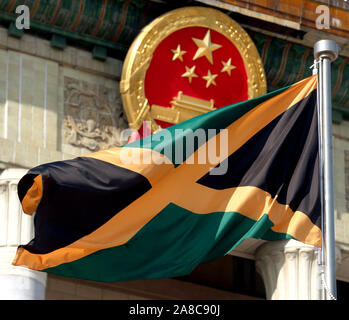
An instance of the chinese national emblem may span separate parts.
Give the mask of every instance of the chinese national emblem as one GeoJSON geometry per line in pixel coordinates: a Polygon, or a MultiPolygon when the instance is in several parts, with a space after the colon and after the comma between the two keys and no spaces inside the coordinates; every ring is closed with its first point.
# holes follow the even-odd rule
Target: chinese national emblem
{"type": "Polygon", "coordinates": [[[152,132],[186,120],[203,113],[241,101],[256,97],[266,92],[266,81],[262,63],[254,44],[246,32],[232,19],[218,10],[198,7],[191,7],[174,10],[162,16],[143,29],[132,45],[125,60],[120,87],[124,106],[130,127],[137,130],[141,128],[144,121],[150,121],[152,132]]]}

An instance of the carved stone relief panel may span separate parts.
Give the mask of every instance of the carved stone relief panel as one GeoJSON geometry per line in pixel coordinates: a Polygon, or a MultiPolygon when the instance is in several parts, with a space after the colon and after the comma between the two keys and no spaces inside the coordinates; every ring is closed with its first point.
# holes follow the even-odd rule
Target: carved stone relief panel
{"type": "Polygon", "coordinates": [[[64,79],[64,117],[62,126],[63,128],[63,143],[92,152],[102,150],[121,145],[120,135],[122,130],[128,127],[117,88],[109,88],[97,83],[93,83],[65,76],[64,79]]]}

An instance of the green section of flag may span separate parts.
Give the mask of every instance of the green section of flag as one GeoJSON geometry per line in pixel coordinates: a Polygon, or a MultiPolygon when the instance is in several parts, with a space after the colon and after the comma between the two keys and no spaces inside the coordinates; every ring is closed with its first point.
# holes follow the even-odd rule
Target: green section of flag
{"type": "Polygon", "coordinates": [[[211,261],[226,254],[247,238],[252,238],[268,240],[278,240],[292,237],[283,233],[278,233],[271,230],[273,224],[265,213],[257,222],[236,212],[219,212],[208,214],[196,214],[174,204],[170,203],[124,245],[101,250],[83,258],[51,268],[42,271],[55,274],[99,281],[120,281],[174,277],[188,274],[200,263],[211,261]],[[159,240],[158,234],[167,235],[159,240]]]}
{"type": "Polygon", "coordinates": [[[177,166],[183,162],[212,136],[212,131],[208,129],[215,129],[217,134],[219,130],[226,128],[232,123],[254,108],[258,105],[287,90],[291,86],[288,86],[283,88],[253,99],[244,101],[215,110],[209,112],[190,119],[173,126],[166,128],[166,132],[161,131],[137,141],[132,142],[126,145],[128,147],[145,148],[152,149],[162,154],[170,154],[165,150],[169,150],[172,155],[171,161],[177,166]],[[204,130],[206,134],[206,139],[201,141],[195,138],[195,130],[204,130]],[[186,147],[188,141],[194,141],[194,148],[190,149],[192,152],[186,152],[187,148],[186,147]],[[183,146],[182,150],[176,149],[176,145],[179,145],[178,141],[183,141],[183,146]],[[182,152],[182,156],[177,154],[176,158],[176,152],[182,152]],[[175,159],[182,159],[182,161],[175,161],[175,159]]]}

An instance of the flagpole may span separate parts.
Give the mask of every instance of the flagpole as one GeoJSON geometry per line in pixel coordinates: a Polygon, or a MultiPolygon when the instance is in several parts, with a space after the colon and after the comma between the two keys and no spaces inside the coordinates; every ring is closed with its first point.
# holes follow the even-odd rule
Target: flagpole
{"type": "Polygon", "coordinates": [[[331,87],[331,62],[337,58],[338,54],[338,47],[336,42],[332,40],[321,40],[315,43],[314,50],[314,56],[319,68],[318,81],[318,96],[320,128],[320,150],[321,148],[319,163],[320,169],[322,173],[320,176],[324,180],[319,184],[323,186],[322,199],[323,212],[322,221],[323,230],[322,259],[325,269],[324,279],[322,281],[325,288],[325,297],[327,300],[336,299],[336,270],[335,243],[333,185],[333,166],[332,143],[332,110],[331,87]]]}

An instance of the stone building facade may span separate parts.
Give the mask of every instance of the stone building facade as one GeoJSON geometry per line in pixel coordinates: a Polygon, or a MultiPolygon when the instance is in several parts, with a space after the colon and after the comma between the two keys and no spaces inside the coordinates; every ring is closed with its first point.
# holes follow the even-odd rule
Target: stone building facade
{"type": "MultiPolygon", "coordinates": [[[[114,56],[106,56],[98,60],[91,51],[81,47],[69,44],[60,49],[52,45],[52,41],[26,31],[20,38],[15,36],[3,25],[0,29],[0,269],[0,299],[206,299],[320,299],[320,286],[316,277],[319,273],[317,266],[317,250],[292,240],[269,244],[256,241],[245,242],[226,259],[211,265],[212,270],[224,270],[234,268],[249,279],[241,286],[236,279],[217,279],[202,266],[191,278],[149,280],[107,284],[49,275],[11,266],[16,247],[29,241],[33,235],[32,219],[22,213],[16,193],[17,183],[29,168],[48,162],[69,159],[95,151],[123,144],[120,134],[127,124],[120,97],[120,82],[123,60],[114,56]],[[250,285],[261,288],[257,291],[245,290],[250,285]],[[231,291],[224,286],[223,281],[231,283],[231,291]],[[250,273],[246,275],[249,267],[250,273]]],[[[349,281],[349,122],[345,112],[339,107],[334,112],[333,137],[334,157],[335,213],[337,263],[337,279],[344,288],[349,281]]],[[[256,42],[264,37],[274,37],[272,41],[267,40],[258,48],[266,65],[270,54],[265,49],[266,43],[276,41],[276,47],[280,47],[279,40],[298,46],[302,42],[294,38],[277,37],[267,31],[260,37],[251,26],[252,39],[256,42]]],[[[349,71],[346,66],[349,56],[348,50],[344,48],[337,75],[340,79],[340,86],[348,85],[349,71]]],[[[313,32],[305,40],[307,46],[323,35],[313,32]]],[[[273,77],[272,67],[265,66],[267,75],[273,77]]],[[[301,54],[311,61],[306,50],[301,54]]],[[[308,72],[304,66],[304,75],[308,72]]]]}

